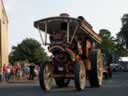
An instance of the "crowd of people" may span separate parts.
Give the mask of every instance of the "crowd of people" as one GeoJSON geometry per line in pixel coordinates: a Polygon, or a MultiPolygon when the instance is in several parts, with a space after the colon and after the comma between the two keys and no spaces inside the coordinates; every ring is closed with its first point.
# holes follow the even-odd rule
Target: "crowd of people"
{"type": "Polygon", "coordinates": [[[38,79],[38,75],[39,67],[37,65],[33,64],[21,66],[20,64],[15,65],[9,64],[8,65],[4,64],[1,68],[0,66],[0,81],[4,81],[15,80],[34,80],[38,79]]]}

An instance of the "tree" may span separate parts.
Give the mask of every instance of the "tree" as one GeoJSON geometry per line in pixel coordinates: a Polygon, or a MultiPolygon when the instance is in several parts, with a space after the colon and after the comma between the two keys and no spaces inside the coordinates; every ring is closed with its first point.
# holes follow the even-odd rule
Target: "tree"
{"type": "Polygon", "coordinates": [[[10,63],[13,63],[17,61],[28,61],[28,62],[37,64],[44,63],[42,62],[48,59],[47,55],[44,51],[44,50],[41,46],[41,44],[37,41],[31,38],[28,39],[26,39],[21,42],[21,43],[16,46],[13,46],[12,49],[11,53],[9,55],[9,59],[10,63]]]}
{"type": "Polygon", "coordinates": [[[119,55],[118,56],[122,57],[125,56],[123,57],[128,56],[128,51],[125,47],[124,49],[124,43],[123,45],[121,40],[120,42],[120,40],[117,36],[117,39],[114,40],[115,44],[114,47],[115,45],[114,49],[115,53],[119,55]]]}
{"type": "Polygon", "coordinates": [[[105,60],[108,67],[109,68],[110,67],[110,63],[114,62],[115,63],[119,62],[118,61],[119,54],[118,53],[118,47],[119,49],[118,43],[114,37],[112,36],[110,31],[106,29],[101,29],[99,35],[100,35],[102,39],[101,48],[103,52],[104,56],[104,60],[105,60]]]}
{"type": "Polygon", "coordinates": [[[128,14],[124,14],[121,20],[122,20],[122,26],[121,31],[117,34],[117,38],[118,38],[124,47],[125,44],[127,49],[128,47],[128,14]]]}
{"type": "Polygon", "coordinates": [[[109,30],[105,29],[101,29],[99,35],[101,36],[102,40],[101,48],[105,56],[105,60],[106,58],[109,62],[110,60],[109,56],[110,57],[114,57],[112,58],[111,58],[116,64],[118,61],[118,57],[123,56],[128,56],[128,50],[123,47],[121,41],[117,38],[113,38],[115,37],[111,36],[111,32],[109,30]]]}
{"type": "Polygon", "coordinates": [[[111,37],[111,32],[109,30],[105,29],[101,29],[99,35],[101,36],[102,40],[101,48],[105,55],[108,56],[112,55],[114,46],[114,40],[113,42],[114,37],[112,35],[111,37]]]}

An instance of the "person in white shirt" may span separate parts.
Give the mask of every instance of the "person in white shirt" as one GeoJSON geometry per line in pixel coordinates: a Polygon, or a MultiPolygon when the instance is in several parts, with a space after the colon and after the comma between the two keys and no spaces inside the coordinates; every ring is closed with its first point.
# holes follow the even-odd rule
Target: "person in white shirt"
{"type": "Polygon", "coordinates": [[[9,81],[11,73],[11,69],[9,64],[6,69],[5,77],[6,81],[9,81]]]}

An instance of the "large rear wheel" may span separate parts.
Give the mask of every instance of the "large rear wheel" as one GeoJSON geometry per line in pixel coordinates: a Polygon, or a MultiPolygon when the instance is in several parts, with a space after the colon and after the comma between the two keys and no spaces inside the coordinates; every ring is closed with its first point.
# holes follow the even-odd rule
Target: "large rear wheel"
{"type": "Polygon", "coordinates": [[[50,62],[45,62],[45,63],[40,65],[39,78],[40,85],[43,90],[48,91],[51,89],[53,81],[53,68],[52,64],[48,63],[50,62]]]}
{"type": "Polygon", "coordinates": [[[75,81],[75,86],[78,91],[83,90],[84,90],[86,83],[86,72],[84,63],[81,61],[77,62],[75,65],[74,63],[74,67],[75,81]]]}
{"type": "Polygon", "coordinates": [[[102,85],[103,77],[103,64],[101,50],[100,49],[96,49],[92,51],[91,51],[90,55],[91,63],[91,70],[89,75],[89,79],[91,87],[100,87],[102,85]]]}

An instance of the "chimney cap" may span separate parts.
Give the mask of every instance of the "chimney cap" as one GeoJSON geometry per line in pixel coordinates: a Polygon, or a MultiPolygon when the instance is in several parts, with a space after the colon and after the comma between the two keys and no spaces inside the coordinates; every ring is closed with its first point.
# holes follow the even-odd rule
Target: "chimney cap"
{"type": "Polygon", "coordinates": [[[60,16],[65,17],[69,17],[69,14],[67,13],[61,13],[60,16]]]}

